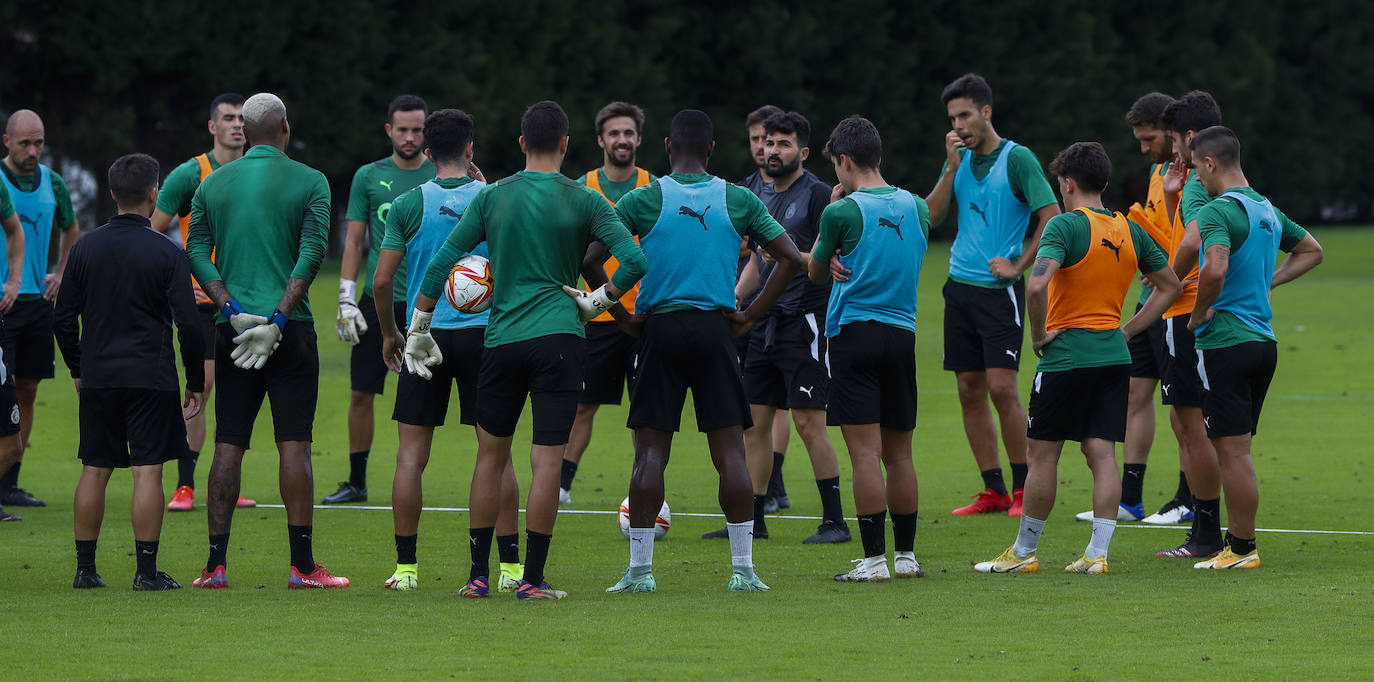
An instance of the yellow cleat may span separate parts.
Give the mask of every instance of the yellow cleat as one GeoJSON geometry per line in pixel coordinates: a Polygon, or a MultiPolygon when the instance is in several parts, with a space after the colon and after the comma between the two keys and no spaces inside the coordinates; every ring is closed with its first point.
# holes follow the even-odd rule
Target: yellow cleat
{"type": "Polygon", "coordinates": [[[1038,561],[1034,553],[1025,557],[1019,557],[1014,554],[1012,546],[1008,548],[993,561],[981,562],[974,565],[974,570],[981,573],[1037,573],[1039,569],[1038,561]]]}
{"type": "Polygon", "coordinates": [[[1195,569],[1250,569],[1259,568],[1261,564],[1257,549],[1245,555],[1236,555],[1228,545],[1215,557],[1194,564],[1195,569]]]}
{"type": "Polygon", "coordinates": [[[1083,555],[1065,568],[1065,572],[1084,574],[1105,574],[1109,573],[1107,560],[1105,556],[1099,557],[1089,558],[1083,555]]]}

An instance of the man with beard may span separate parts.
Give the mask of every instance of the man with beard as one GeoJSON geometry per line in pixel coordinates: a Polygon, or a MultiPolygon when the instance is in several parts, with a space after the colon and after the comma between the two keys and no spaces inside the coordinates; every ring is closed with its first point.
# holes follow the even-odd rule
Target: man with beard
{"type": "MultiPolygon", "coordinates": [[[[627,381],[633,389],[634,369],[638,346],[635,339],[619,329],[609,312],[604,312],[586,324],[586,356],[583,373],[584,385],[562,464],[559,498],[559,506],[571,505],[571,487],[581,459],[590,442],[595,415],[601,404],[621,404],[627,381]]],[[[604,106],[595,118],[598,145],[603,149],[603,166],[585,174],[578,181],[601,194],[613,206],[630,190],[649,184],[655,178],[648,171],[635,165],[637,150],[642,142],[642,129],[645,117],[641,108],[631,103],[617,101],[604,106]]],[[[633,313],[637,285],[619,299],[628,313],[633,313]]],[[[604,264],[607,276],[612,276],[619,264],[613,257],[604,264]]]]}
{"type": "Polygon", "coordinates": [[[340,339],[353,345],[350,362],[351,392],[348,416],[350,472],[348,480],[341,482],[336,492],[323,498],[324,505],[367,501],[367,464],[375,426],[373,408],[374,395],[383,394],[387,372],[381,353],[382,335],[376,311],[376,305],[394,305],[397,309],[395,320],[405,320],[404,307],[406,292],[404,262],[394,277],[394,301],[374,301],[372,281],[385,231],[385,220],[393,201],[403,193],[435,177],[435,168],[421,153],[424,146],[423,125],[428,112],[426,101],[414,95],[400,95],[391,102],[384,129],[394,148],[390,156],[360,167],[354,174],[346,216],[347,232],[340,277],[337,332],[340,339]],[[365,229],[370,239],[365,269],[362,270],[365,229]],[[360,269],[364,278],[361,298],[357,297],[360,269]]]}

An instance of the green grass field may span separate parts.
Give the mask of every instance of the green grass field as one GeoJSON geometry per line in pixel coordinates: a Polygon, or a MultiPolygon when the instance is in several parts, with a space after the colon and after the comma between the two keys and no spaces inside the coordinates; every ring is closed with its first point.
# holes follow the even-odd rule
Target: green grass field
{"type": "MultiPolygon", "coordinates": [[[[699,433],[680,433],[667,479],[674,528],[656,548],[657,595],[603,595],[625,565],[628,552],[610,514],[625,495],[632,456],[623,407],[603,409],[573,492],[573,511],[561,514],[549,564],[550,581],[571,595],[558,603],[519,604],[511,595],[475,602],[457,597],[467,572],[465,513],[427,511],[420,536],[421,592],[393,593],[380,588],[394,567],[391,516],[387,510],[328,508],[315,512],[315,556],[354,584],[344,591],[287,591],[288,562],[283,509],[265,507],[237,512],[229,558],[230,590],[134,595],[129,476],[113,479],[98,559],[107,590],[74,591],[71,497],[78,474],[75,395],[63,369],[40,389],[37,422],[20,485],[50,502],[46,509],[18,509],[25,521],[0,525],[0,678],[506,678],[549,675],[558,678],[1138,678],[1356,678],[1374,675],[1374,638],[1368,624],[1374,597],[1368,564],[1374,529],[1368,515],[1369,425],[1374,418],[1373,343],[1367,321],[1374,312],[1374,229],[1317,229],[1328,258],[1316,271],[1273,295],[1281,359],[1254,451],[1261,487],[1260,528],[1362,531],[1364,535],[1261,531],[1262,569],[1234,574],[1208,574],[1152,553],[1182,540],[1183,530],[1124,525],[1115,533],[1109,576],[1066,576],[1059,569],[1080,554],[1090,532],[1072,516],[1090,506],[1088,470],[1070,447],[1061,461],[1059,497],[1039,553],[1044,571],[1034,576],[975,575],[970,564],[996,556],[1014,537],[1016,522],[1003,516],[953,518],[948,511],[982,488],[961,430],[953,377],[940,370],[941,288],[948,245],[932,248],[921,287],[917,354],[921,387],[915,458],[922,492],[917,548],[925,580],[846,586],[830,581],[861,554],[857,538],[847,545],[802,546],[817,521],[785,518],[770,522],[771,539],[755,544],[757,570],[774,591],[756,595],[727,594],[728,547],[697,537],[720,524],[717,514],[715,477],[699,433]]],[[[337,263],[314,286],[322,358],[314,453],[317,500],[347,475],[347,351],[331,328],[337,263]]],[[[437,440],[426,481],[428,507],[465,507],[475,445],[472,430],[457,425],[456,412],[437,440]]],[[[201,507],[165,518],[160,566],[188,586],[206,559],[206,519],[201,507]]],[[[243,492],[265,505],[279,504],[269,417],[264,413],[245,464],[243,492]]],[[[371,505],[388,506],[396,440],[389,394],[380,401],[370,473],[371,505]]],[[[1144,504],[1155,509],[1173,493],[1178,458],[1161,409],[1144,504]]],[[[794,435],[785,472],[794,515],[819,515],[820,505],[801,443],[794,435]]],[[[527,482],[529,427],[517,434],[516,469],[527,482]]],[[[848,491],[848,462],[838,430],[831,430],[848,491]]],[[[164,472],[169,495],[176,476],[173,464],[164,472]]],[[[1023,397],[1034,373],[1022,371],[1023,397]]],[[[197,473],[203,489],[209,454],[197,473]]]]}

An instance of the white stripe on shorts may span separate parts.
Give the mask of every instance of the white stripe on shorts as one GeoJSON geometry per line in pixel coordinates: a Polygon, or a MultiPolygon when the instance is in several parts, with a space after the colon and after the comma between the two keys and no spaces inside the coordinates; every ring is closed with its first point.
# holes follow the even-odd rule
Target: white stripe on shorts
{"type": "Polygon", "coordinates": [[[1013,286],[1008,286],[1005,290],[1008,294],[1012,304],[1014,313],[1014,319],[1015,323],[1018,327],[1022,327],[1022,322],[1021,315],[1013,286]]]}

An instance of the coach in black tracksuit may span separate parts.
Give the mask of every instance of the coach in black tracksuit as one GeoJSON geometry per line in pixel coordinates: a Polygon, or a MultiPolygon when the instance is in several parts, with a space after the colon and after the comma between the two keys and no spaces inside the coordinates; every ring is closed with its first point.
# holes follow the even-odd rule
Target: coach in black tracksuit
{"type": "Polygon", "coordinates": [[[109,168],[109,185],[121,213],[80,240],[72,250],[64,272],[55,312],[55,337],[78,390],[82,475],[76,491],[74,510],[78,568],[74,588],[105,586],[95,570],[95,547],[103,517],[105,488],[114,468],[132,468],[134,480],[133,522],[137,561],[134,590],[167,590],[181,587],[155,567],[164,501],[161,483],[162,463],[183,457],[188,449],[184,421],[201,411],[204,386],[204,349],[185,255],[175,244],[151,229],[149,218],[156,200],[159,175],[157,162],[144,154],[123,156],[109,168]],[[186,378],[186,402],[180,402],[171,331],[175,321],[186,378]]]}

